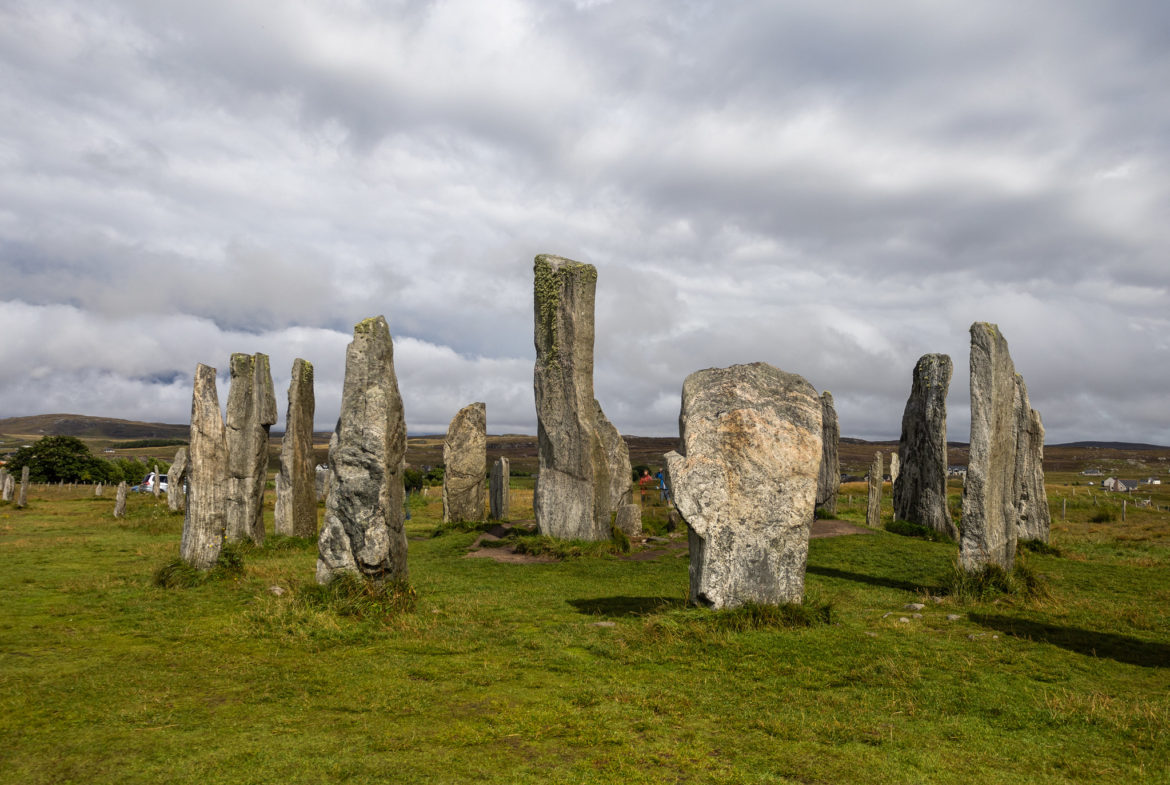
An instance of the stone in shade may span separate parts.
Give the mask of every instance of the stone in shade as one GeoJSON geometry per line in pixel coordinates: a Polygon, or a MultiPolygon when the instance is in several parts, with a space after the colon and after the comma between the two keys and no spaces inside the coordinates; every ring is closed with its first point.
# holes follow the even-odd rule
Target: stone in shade
{"type": "Polygon", "coordinates": [[[824,391],[820,397],[822,408],[822,458],[818,477],[817,506],[830,515],[836,515],[837,497],[840,485],[839,444],[839,425],[832,395],[829,391],[824,391]]]}
{"type": "Polygon", "coordinates": [[[168,473],[168,484],[167,497],[169,510],[180,511],[185,510],[186,501],[185,486],[189,470],[188,451],[186,447],[180,447],[175,455],[168,473]]]}
{"type": "Polygon", "coordinates": [[[374,582],[407,580],[407,539],[404,530],[404,481],[406,433],[403,407],[394,369],[392,341],[386,320],[380,315],[358,323],[346,353],[346,367],[339,419],[331,442],[329,460],[331,478],[323,525],[318,538],[317,581],[326,584],[341,572],[355,572],[374,582]]]}
{"type": "Polygon", "coordinates": [[[900,457],[900,470],[893,484],[894,519],[913,522],[930,528],[953,539],[958,539],[958,533],[950,514],[947,501],[947,457],[946,400],[953,369],[950,357],[944,354],[926,354],[917,361],[913,374],[912,388],[904,410],[898,453],[900,457]]]}
{"type": "Polygon", "coordinates": [[[693,372],[683,385],[680,419],[680,450],[665,455],[673,499],[690,531],[690,597],[693,602],[715,608],[733,607],[746,603],[780,604],[802,602],[809,533],[814,511],[822,453],[822,404],[813,387],[804,379],[763,363],[693,372]]]}
{"type": "Polygon", "coordinates": [[[868,483],[867,510],[866,521],[867,526],[881,528],[881,501],[883,481],[883,460],[881,451],[876,451],[867,477],[868,483]]]}
{"type": "Polygon", "coordinates": [[[227,540],[234,541],[248,539],[257,544],[263,544],[265,533],[263,519],[263,498],[267,480],[269,429],[277,420],[278,415],[268,356],[260,353],[253,355],[234,353],[231,358],[231,381],[227,406],[226,431],[228,452],[227,540]]]}
{"type": "Polygon", "coordinates": [[[510,494],[509,480],[510,476],[510,460],[505,457],[500,457],[493,464],[490,476],[489,506],[491,519],[501,521],[507,520],[509,516],[510,494]]]}
{"type": "Polygon", "coordinates": [[[1016,492],[1018,515],[1017,535],[1019,539],[1035,540],[1047,543],[1050,538],[1051,519],[1044,482],[1043,458],[1044,440],[1044,429],[1039,413],[1031,408],[1026,386],[1022,377],[1017,375],[1018,392],[1016,406],[1018,436],[1016,466],[1016,492]]]}

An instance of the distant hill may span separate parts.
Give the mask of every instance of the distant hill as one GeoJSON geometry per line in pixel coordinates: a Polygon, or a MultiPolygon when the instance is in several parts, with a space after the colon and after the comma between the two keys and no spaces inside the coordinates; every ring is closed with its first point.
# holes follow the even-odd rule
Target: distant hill
{"type": "Polygon", "coordinates": [[[1132,451],[1162,450],[1170,449],[1170,447],[1140,443],[1112,442],[1086,441],[1078,441],[1069,443],[1046,445],[1046,447],[1092,448],[1132,451]]]}
{"type": "Polygon", "coordinates": [[[0,419],[0,434],[12,436],[68,436],[99,439],[188,439],[190,426],[158,423],[149,423],[73,414],[48,414],[41,415],[0,419]]]}

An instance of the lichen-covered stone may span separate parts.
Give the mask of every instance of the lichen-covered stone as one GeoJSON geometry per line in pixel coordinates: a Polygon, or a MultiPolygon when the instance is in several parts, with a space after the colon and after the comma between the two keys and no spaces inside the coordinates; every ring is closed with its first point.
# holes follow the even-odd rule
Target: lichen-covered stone
{"type": "Polygon", "coordinates": [[[203,570],[211,569],[217,560],[225,538],[226,516],[228,450],[225,427],[219,405],[216,384],[216,369],[199,363],[194,378],[189,446],[189,488],[180,551],[181,558],[193,567],[203,570]]]}
{"type": "Polygon", "coordinates": [[[818,477],[817,506],[830,515],[835,515],[837,508],[837,497],[840,485],[839,444],[840,435],[838,419],[832,395],[829,391],[824,391],[820,397],[822,409],[822,458],[818,477]]]}
{"type": "Polygon", "coordinates": [[[867,477],[868,485],[866,525],[875,528],[881,528],[881,503],[883,480],[883,459],[881,451],[876,451],[867,477]]]}
{"type": "Polygon", "coordinates": [[[127,500],[128,487],[125,481],[121,481],[116,489],[116,496],[113,514],[114,518],[123,518],[125,515],[125,511],[127,500]]]}
{"type": "Polygon", "coordinates": [[[268,356],[260,353],[253,355],[234,353],[231,358],[231,381],[227,405],[226,428],[228,455],[227,539],[233,541],[248,539],[257,544],[263,544],[265,533],[263,519],[263,498],[267,480],[269,429],[277,420],[278,414],[268,356]]]}
{"type": "Polygon", "coordinates": [[[986,564],[993,564],[1010,571],[1013,567],[1017,540],[1017,493],[1015,478],[1018,429],[1016,374],[1006,340],[995,324],[975,323],[971,328],[970,382],[971,412],[971,429],[968,465],[962,500],[962,519],[959,560],[963,570],[976,571],[986,564]]]}
{"type": "Polygon", "coordinates": [[[1051,520],[1044,482],[1043,458],[1044,430],[1039,413],[1031,408],[1026,386],[1022,377],[1017,375],[1017,388],[1016,411],[1018,435],[1016,465],[1016,493],[1018,518],[1017,535],[1019,539],[1035,540],[1047,543],[1050,538],[1051,520]]]}
{"type": "Polygon", "coordinates": [[[593,387],[594,314],[596,271],[592,266],[555,256],[541,255],[535,258],[534,339],[537,357],[534,372],[534,388],[538,427],[539,474],[534,494],[534,511],[540,533],[562,539],[607,540],[611,535],[610,471],[605,442],[598,428],[593,387]]]}
{"type": "Polygon", "coordinates": [[[22,469],[20,487],[16,503],[16,507],[21,509],[27,506],[27,494],[29,479],[29,466],[25,465],[22,469]]]}
{"type": "Polygon", "coordinates": [[[484,475],[486,464],[486,405],[482,402],[475,402],[461,409],[451,421],[443,445],[444,474],[443,479],[443,522],[470,522],[483,520],[485,503],[484,475]]]}
{"type": "Polygon", "coordinates": [[[384,317],[380,316],[356,324],[346,355],[346,368],[339,419],[330,445],[329,466],[331,478],[323,525],[318,540],[317,581],[326,584],[339,572],[354,572],[376,582],[408,579],[406,534],[404,528],[404,483],[406,431],[403,407],[394,369],[392,340],[384,317]]]}
{"type": "Polygon", "coordinates": [[[285,432],[282,438],[280,470],[276,478],[276,496],[274,514],[274,529],[277,534],[305,538],[317,536],[317,504],[315,466],[313,447],[313,422],[315,413],[314,371],[312,365],[303,359],[297,358],[293,363],[289,388],[285,432]]]}
{"type": "Polygon", "coordinates": [[[614,511],[623,506],[631,503],[632,495],[632,469],[629,455],[628,446],[618,430],[605,415],[599,402],[595,400],[595,417],[597,429],[605,451],[609,483],[608,490],[608,508],[614,511]]]}
{"type": "Polygon", "coordinates": [[[804,379],[763,363],[694,372],[683,383],[679,451],[665,455],[673,499],[690,531],[690,596],[693,602],[715,608],[732,607],[747,603],[780,604],[802,602],[809,532],[814,513],[822,453],[822,405],[813,387],[804,379]]]}
{"type": "Polygon", "coordinates": [[[188,451],[186,447],[180,447],[176,452],[168,473],[168,483],[167,498],[169,510],[180,511],[185,510],[186,503],[185,484],[189,470],[188,451]]]}
{"type": "Polygon", "coordinates": [[[491,470],[489,488],[489,512],[491,520],[506,521],[509,516],[510,494],[510,460],[505,457],[500,457],[494,462],[491,470]]]}
{"type": "Polygon", "coordinates": [[[900,469],[893,486],[894,519],[913,522],[930,528],[953,539],[958,539],[958,531],[950,515],[947,499],[947,459],[946,401],[953,368],[951,358],[944,354],[926,354],[919,359],[914,369],[911,392],[905,406],[899,443],[900,469]]]}

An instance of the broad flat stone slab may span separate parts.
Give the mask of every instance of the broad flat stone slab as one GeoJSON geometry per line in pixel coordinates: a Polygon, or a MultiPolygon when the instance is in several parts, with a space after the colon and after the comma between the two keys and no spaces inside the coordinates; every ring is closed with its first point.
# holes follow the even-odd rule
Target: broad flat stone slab
{"type": "Polygon", "coordinates": [[[403,406],[396,379],[391,336],[384,316],[365,320],[354,327],[354,339],[348,346],[340,415],[330,447],[329,466],[331,478],[323,525],[318,540],[317,580],[324,585],[340,572],[355,572],[372,581],[407,580],[407,541],[404,529],[404,482],[406,431],[403,406]]]}
{"type": "Polygon", "coordinates": [[[189,489],[180,549],[181,558],[196,569],[206,570],[214,566],[223,544],[226,528],[227,473],[228,453],[226,430],[221,413],[216,388],[216,369],[199,363],[194,378],[189,447],[189,489]]]}
{"type": "Polygon", "coordinates": [[[476,402],[461,409],[452,420],[443,443],[444,477],[443,482],[443,522],[471,522],[483,520],[485,503],[486,433],[486,403],[476,402]]]}
{"type": "Polygon", "coordinates": [[[539,255],[534,261],[534,340],[537,356],[534,371],[534,390],[537,416],[539,471],[534,496],[534,511],[540,533],[562,539],[606,540],[611,537],[610,471],[605,441],[599,431],[593,385],[594,307],[597,272],[593,266],[555,256],[539,255]]]}
{"type": "Polygon", "coordinates": [[[1015,481],[1018,424],[1016,374],[1006,340],[996,325],[976,322],[971,328],[970,380],[971,402],[971,429],[968,466],[962,501],[962,522],[960,544],[960,566],[967,571],[976,571],[986,564],[995,564],[1008,571],[1013,568],[1017,539],[1017,492],[1015,481]]]}
{"type": "Polygon", "coordinates": [[[894,518],[926,526],[953,539],[958,539],[958,533],[950,514],[947,501],[947,459],[946,401],[953,370],[951,358],[944,354],[926,354],[919,359],[913,372],[912,388],[904,410],[898,450],[900,469],[893,486],[894,518]]]}
{"type": "Polygon", "coordinates": [[[665,455],[674,501],[690,531],[690,595],[693,602],[714,608],[733,607],[746,603],[780,604],[802,602],[810,523],[813,519],[822,453],[822,404],[813,387],[804,379],[763,363],[694,372],[684,381],[680,419],[680,450],[665,455]]]}

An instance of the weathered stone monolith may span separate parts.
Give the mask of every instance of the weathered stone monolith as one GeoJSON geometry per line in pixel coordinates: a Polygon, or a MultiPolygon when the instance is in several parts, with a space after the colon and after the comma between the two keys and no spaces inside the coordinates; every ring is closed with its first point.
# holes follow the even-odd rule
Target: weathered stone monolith
{"type": "Polygon", "coordinates": [[[535,293],[534,300],[536,362],[534,372],[534,387],[538,426],[539,475],[534,493],[534,511],[540,533],[563,539],[605,540],[611,538],[611,492],[610,470],[605,441],[599,431],[593,385],[594,307],[597,272],[593,266],[554,256],[539,255],[534,264],[535,293]]]}
{"type": "Polygon", "coordinates": [[[346,353],[346,369],[339,419],[330,445],[329,466],[331,484],[318,543],[317,582],[327,583],[340,572],[353,572],[377,582],[408,579],[407,544],[404,527],[404,482],[406,431],[403,408],[394,368],[392,339],[385,318],[380,316],[357,323],[346,353]]]}
{"type": "Polygon", "coordinates": [[[249,539],[257,544],[263,544],[265,534],[262,503],[267,480],[269,428],[279,419],[268,357],[260,352],[254,355],[234,353],[231,358],[231,382],[227,404],[226,431],[228,450],[227,540],[234,541],[249,539]]]}
{"type": "Polygon", "coordinates": [[[614,526],[630,538],[642,536],[642,508],[640,503],[631,503],[617,506],[614,515],[614,526]]]}
{"type": "Polygon", "coordinates": [[[1017,394],[1016,375],[1006,340],[995,324],[976,323],[970,328],[971,340],[970,368],[971,426],[968,468],[962,498],[962,519],[959,561],[963,569],[973,572],[990,563],[1009,571],[1013,567],[1017,540],[1017,503],[1015,479],[1018,427],[1016,402],[1017,394]]]}
{"type": "Polygon", "coordinates": [[[1049,543],[1051,519],[1044,481],[1043,458],[1044,430],[1039,413],[1031,408],[1026,386],[1022,377],[1017,375],[1017,388],[1016,411],[1018,434],[1016,460],[1016,492],[1018,519],[1017,538],[1049,543]]]}
{"type": "Polygon", "coordinates": [[[628,446],[618,430],[605,415],[599,402],[595,400],[595,415],[598,433],[605,451],[609,484],[608,493],[608,504],[610,509],[616,511],[619,507],[630,504],[633,492],[632,469],[629,455],[628,446]]]}
{"type": "Polygon", "coordinates": [[[947,460],[946,401],[953,368],[950,357],[944,354],[928,354],[921,357],[914,367],[911,392],[905,406],[899,443],[900,471],[893,485],[894,518],[928,527],[953,539],[958,539],[958,533],[950,514],[947,501],[947,460]]]}
{"type": "Polygon", "coordinates": [[[16,508],[24,508],[27,504],[27,493],[29,478],[29,466],[25,465],[22,469],[20,486],[16,504],[16,508]]]}
{"type": "Polygon", "coordinates": [[[94,489],[94,496],[98,498],[102,497],[103,493],[103,484],[99,482],[95,484],[94,489]]]}
{"type": "Polygon", "coordinates": [[[817,498],[817,506],[829,515],[836,515],[837,497],[840,485],[839,444],[839,425],[832,395],[829,391],[824,391],[820,397],[822,409],[822,458],[818,477],[817,498]]]}
{"type": "Polygon", "coordinates": [[[491,520],[505,521],[509,518],[510,490],[509,484],[510,474],[510,460],[505,457],[500,457],[493,464],[490,476],[489,502],[490,516],[491,520]]]}
{"type": "Polygon", "coordinates": [[[326,500],[329,492],[331,479],[331,474],[327,466],[318,465],[315,469],[315,490],[318,503],[319,502],[326,500]]]}
{"type": "Polygon", "coordinates": [[[475,402],[461,409],[451,421],[443,445],[444,474],[443,479],[443,522],[467,522],[484,520],[485,499],[486,437],[486,405],[482,402],[475,402]]]}
{"type": "Polygon", "coordinates": [[[693,372],[683,384],[679,450],[665,456],[674,501],[690,531],[690,597],[693,603],[719,608],[750,603],[780,604],[802,602],[809,533],[814,514],[822,452],[822,405],[813,387],[804,379],[763,363],[693,372]]]}
{"type": "Polygon", "coordinates": [[[121,481],[116,489],[116,496],[113,514],[114,518],[123,518],[125,515],[125,511],[127,500],[128,487],[125,481],[121,481]]]}
{"type": "Polygon", "coordinates": [[[898,452],[891,452],[890,457],[890,469],[889,474],[892,486],[896,482],[900,472],[900,460],[898,452]]]}
{"type": "Polygon", "coordinates": [[[876,451],[867,477],[868,483],[868,497],[866,521],[868,527],[881,528],[881,503],[883,480],[883,457],[881,451],[876,451]]]}
{"type": "Polygon", "coordinates": [[[168,472],[168,487],[167,494],[168,508],[173,511],[183,511],[186,507],[186,484],[189,470],[188,451],[186,447],[180,447],[176,452],[168,472]]]}
{"type": "Polygon", "coordinates": [[[158,464],[154,463],[151,486],[151,491],[156,500],[160,499],[161,491],[161,475],[158,464]]]}
{"type": "Polygon", "coordinates": [[[8,490],[8,484],[10,476],[6,469],[0,467],[0,500],[7,501],[11,501],[11,495],[8,490]]]}
{"type": "Polygon", "coordinates": [[[225,427],[219,405],[216,384],[216,369],[199,363],[194,378],[189,445],[189,488],[180,551],[181,558],[196,569],[206,570],[212,568],[217,560],[224,541],[226,525],[226,505],[228,482],[228,450],[225,427]]]}
{"type": "Polygon", "coordinates": [[[5,474],[2,497],[4,501],[12,501],[15,491],[15,480],[12,474],[5,474]]]}
{"type": "Polygon", "coordinates": [[[313,424],[315,413],[314,370],[312,364],[298,357],[293,363],[289,388],[285,431],[281,444],[281,466],[276,478],[276,495],[274,515],[274,529],[277,534],[304,538],[317,536],[317,505],[315,464],[313,448],[313,424]]]}

